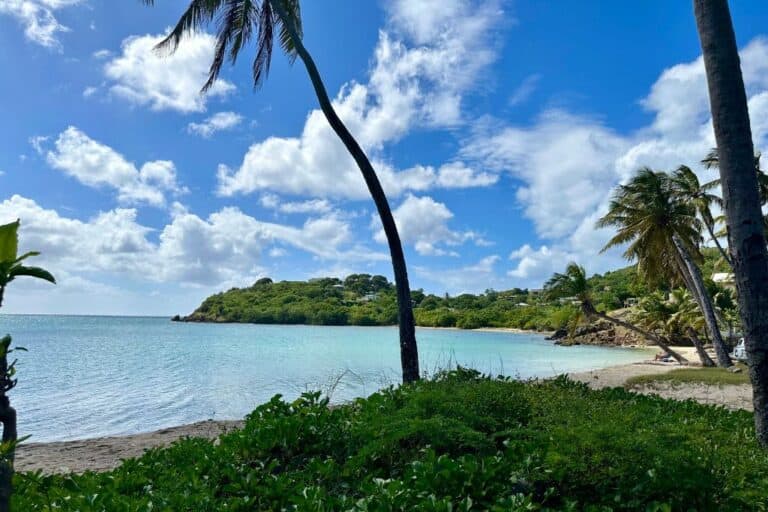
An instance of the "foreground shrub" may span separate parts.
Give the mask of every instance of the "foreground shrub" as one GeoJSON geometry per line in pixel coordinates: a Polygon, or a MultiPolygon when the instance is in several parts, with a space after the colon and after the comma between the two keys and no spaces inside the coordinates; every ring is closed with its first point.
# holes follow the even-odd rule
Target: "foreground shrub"
{"type": "Polygon", "coordinates": [[[684,402],[675,402],[619,390],[592,391],[563,377],[543,384],[484,378],[474,372],[460,369],[410,386],[387,389],[346,406],[331,408],[319,394],[306,394],[291,404],[276,397],[250,414],[243,429],[223,436],[217,444],[201,440],[183,440],[168,448],[151,451],[109,473],[62,476],[17,475],[16,510],[107,511],[167,510],[172,511],[329,510],[383,511],[388,510],[764,510],[768,493],[768,456],[755,445],[750,414],[684,402]]]}

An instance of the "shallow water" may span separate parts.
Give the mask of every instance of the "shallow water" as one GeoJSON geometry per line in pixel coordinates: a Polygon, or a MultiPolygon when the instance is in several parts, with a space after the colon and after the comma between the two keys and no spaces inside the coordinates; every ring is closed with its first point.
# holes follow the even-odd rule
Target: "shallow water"
{"type": "MultiPolygon", "coordinates": [[[[31,434],[36,442],[136,433],[207,419],[239,419],[278,392],[291,399],[308,390],[330,391],[334,403],[365,395],[399,381],[399,354],[396,327],[342,327],[174,323],[165,318],[0,315],[0,333],[12,333],[15,344],[28,348],[29,352],[17,352],[19,385],[11,392],[12,400],[19,413],[19,435],[31,434]]],[[[568,371],[579,371],[642,360],[648,353],[639,350],[583,346],[559,347],[534,334],[427,329],[417,330],[422,370],[429,372],[459,364],[490,373],[521,377],[549,377],[568,371]]]]}

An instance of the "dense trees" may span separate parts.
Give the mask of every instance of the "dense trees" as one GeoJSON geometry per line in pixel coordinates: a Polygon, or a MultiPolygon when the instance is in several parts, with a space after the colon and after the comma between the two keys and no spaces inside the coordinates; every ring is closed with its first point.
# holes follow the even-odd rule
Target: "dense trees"
{"type": "Polygon", "coordinates": [[[683,284],[689,291],[701,309],[717,355],[718,365],[728,367],[731,363],[717,320],[711,297],[707,291],[699,266],[703,259],[700,249],[704,222],[697,217],[700,209],[709,211],[706,202],[692,200],[690,196],[700,189],[697,182],[691,184],[691,177],[682,166],[674,175],[645,168],[639,169],[626,184],[618,186],[610,203],[608,213],[597,222],[598,227],[614,227],[617,231],[604,247],[603,251],[616,246],[626,246],[624,256],[630,260],[637,260],[640,276],[649,283],[683,284]]]}

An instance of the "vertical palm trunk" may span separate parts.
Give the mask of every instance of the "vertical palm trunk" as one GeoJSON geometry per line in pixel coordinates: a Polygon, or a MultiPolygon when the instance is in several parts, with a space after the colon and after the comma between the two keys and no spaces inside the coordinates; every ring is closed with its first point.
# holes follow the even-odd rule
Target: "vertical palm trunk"
{"type": "Polygon", "coordinates": [[[334,131],[343,143],[355,161],[361,172],[379,213],[390,249],[397,294],[401,360],[403,379],[405,383],[416,381],[420,376],[414,317],[412,307],[406,264],[401,242],[393,216],[383,188],[369,160],[362,149],[335,112],[317,68],[312,58],[304,46],[294,27],[292,20],[288,17],[280,0],[276,0],[272,5],[291,37],[297,52],[308,72],[323,113],[334,131]]]}
{"type": "Polygon", "coordinates": [[[701,362],[703,367],[713,367],[717,365],[715,363],[706,351],[703,343],[696,332],[691,326],[686,328],[686,333],[691,340],[696,350],[701,362]]]}
{"type": "Polygon", "coordinates": [[[719,166],[731,257],[733,262],[750,375],[753,387],[753,400],[757,438],[764,447],[768,447],[768,252],[764,233],[757,178],[754,168],[754,151],[746,97],[736,42],[727,0],[694,0],[694,11],[705,64],[714,130],[718,151],[719,166]]]}
{"type": "MultiPolygon", "coordinates": [[[[9,369],[7,353],[11,343],[11,337],[7,335],[0,339],[0,376],[0,422],[3,427],[2,442],[7,448],[6,454],[0,458],[0,512],[10,512],[10,502],[13,489],[12,482],[14,471],[15,445],[17,438],[17,417],[15,409],[11,406],[9,398],[6,393],[14,386],[14,382],[9,375],[9,369]]],[[[5,290],[0,286],[0,293],[5,290]]]]}
{"type": "Polygon", "coordinates": [[[732,362],[729,356],[723,340],[715,314],[713,305],[705,286],[703,280],[700,270],[693,260],[685,247],[677,236],[673,236],[673,241],[684,267],[680,270],[687,273],[686,283],[691,287],[690,291],[699,305],[704,317],[716,354],[718,365],[726,368],[732,366],[732,362]]]}
{"type": "Polygon", "coordinates": [[[597,311],[591,303],[586,302],[582,302],[582,310],[587,318],[592,319],[596,317],[602,319],[636,333],[640,335],[653,344],[658,346],[681,364],[688,364],[689,361],[684,357],[675,351],[660,337],[653,333],[644,330],[630,323],[597,311]]]}

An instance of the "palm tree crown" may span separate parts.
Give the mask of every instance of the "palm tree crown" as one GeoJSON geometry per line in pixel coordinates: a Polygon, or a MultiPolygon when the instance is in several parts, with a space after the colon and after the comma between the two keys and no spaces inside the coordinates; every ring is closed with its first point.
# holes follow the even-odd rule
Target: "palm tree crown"
{"type": "Polygon", "coordinates": [[[638,271],[646,282],[658,283],[665,279],[678,284],[680,277],[674,263],[677,259],[674,238],[678,237],[690,254],[698,261],[702,258],[698,247],[701,240],[700,232],[702,225],[698,218],[695,206],[687,201],[682,201],[675,190],[675,184],[671,177],[665,173],[642,167],[627,184],[618,187],[610,203],[608,213],[598,221],[597,227],[617,227],[617,234],[608,241],[602,251],[621,245],[628,244],[623,257],[638,261],[638,271]]]}
{"type": "MultiPolygon", "coordinates": [[[[242,48],[255,38],[256,52],[252,66],[254,87],[259,87],[269,73],[275,37],[279,38],[279,43],[291,62],[295,61],[297,54],[296,48],[290,33],[292,29],[299,37],[303,35],[299,0],[192,0],[190,4],[168,36],[157,45],[157,49],[171,52],[175,51],[184,36],[201,29],[216,19],[218,20],[217,41],[213,60],[210,67],[208,78],[202,89],[204,93],[214,84],[226,59],[234,64],[242,48]],[[287,15],[292,27],[288,27],[275,8],[283,10],[287,15]]],[[[141,0],[148,5],[153,5],[155,0],[141,0]]]]}

